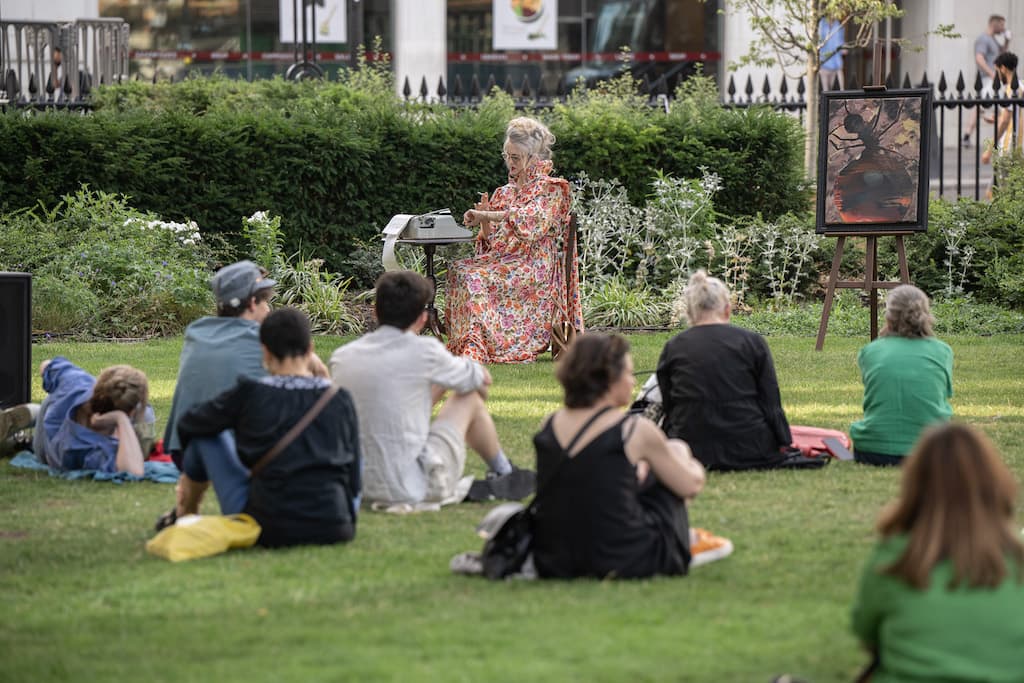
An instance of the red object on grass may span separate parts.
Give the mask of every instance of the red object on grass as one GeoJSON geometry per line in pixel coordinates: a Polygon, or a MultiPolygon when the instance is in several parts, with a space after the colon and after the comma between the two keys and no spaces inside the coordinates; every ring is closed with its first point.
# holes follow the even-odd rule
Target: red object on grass
{"type": "Polygon", "coordinates": [[[830,456],[831,452],[822,440],[828,437],[834,437],[848,450],[851,446],[851,441],[845,433],[839,430],[805,426],[791,425],[790,429],[793,440],[792,447],[799,449],[804,456],[811,457],[830,456]]]}
{"type": "Polygon", "coordinates": [[[161,439],[155,441],[153,448],[146,460],[152,462],[173,462],[172,457],[163,451],[163,440],[161,439]]]}

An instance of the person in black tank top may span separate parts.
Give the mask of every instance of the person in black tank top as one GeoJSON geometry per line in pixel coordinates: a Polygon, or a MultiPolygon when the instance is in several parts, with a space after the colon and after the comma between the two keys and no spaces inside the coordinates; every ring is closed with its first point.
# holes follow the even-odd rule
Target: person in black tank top
{"type": "Polygon", "coordinates": [[[589,333],[578,338],[560,362],[556,374],[565,391],[565,407],[548,417],[534,440],[537,458],[538,487],[533,542],[534,561],[539,576],[552,578],[593,577],[641,578],[659,574],[671,575],[686,574],[691,561],[690,532],[685,501],[698,494],[706,481],[703,468],[683,441],[669,440],[655,424],[643,416],[622,416],[621,409],[630,403],[635,382],[628,342],[621,336],[589,333]]]}

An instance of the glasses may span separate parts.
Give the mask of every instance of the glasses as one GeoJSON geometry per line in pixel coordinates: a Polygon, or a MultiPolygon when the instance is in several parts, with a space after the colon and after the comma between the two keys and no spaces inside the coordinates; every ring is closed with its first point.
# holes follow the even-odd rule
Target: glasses
{"type": "Polygon", "coordinates": [[[523,156],[516,154],[511,154],[504,152],[501,155],[504,161],[510,161],[514,163],[518,163],[523,160],[523,156]]]}

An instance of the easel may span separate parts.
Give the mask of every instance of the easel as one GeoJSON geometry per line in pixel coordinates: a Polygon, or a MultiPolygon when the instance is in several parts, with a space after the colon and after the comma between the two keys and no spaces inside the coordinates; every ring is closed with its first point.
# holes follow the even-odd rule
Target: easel
{"type": "Polygon", "coordinates": [[[838,239],[826,290],[826,295],[815,348],[818,352],[822,350],[825,336],[836,289],[863,289],[868,293],[871,319],[870,326],[870,337],[872,341],[878,337],[878,289],[891,289],[903,284],[910,283],[904,240],[904,236],[912,233],[909,231],[886,231],[869,233],[844,233],[836,234],[838,239]],[[839,281],[838,276],[847,237],[866,237],[866,251],[865,276],[863,280],[851,280],[839,281]],[[879,281],[877,262],[877,239],[885,236],[893,236],[896,240],[900,277],[900,281],[879,281]]]}

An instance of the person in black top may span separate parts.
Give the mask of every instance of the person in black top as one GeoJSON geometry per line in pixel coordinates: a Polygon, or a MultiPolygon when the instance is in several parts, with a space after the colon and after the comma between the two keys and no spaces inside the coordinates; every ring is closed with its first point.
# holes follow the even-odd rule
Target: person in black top
{"type": "Polygon", "coordinates": [[[698,495],[705,483],[704,468],[693,458],[685,442],[668,439],[652,421],[639,415],[624,417],[621,409],[630,403],[635,382],[628,342],[621,336],[589,333],[577,338],[559,363],[556,374],[565,391],[565,406],[547,418],[541,431],[534,436],[539,484],[532,550],[537,573],[542,577],[568,578],[581,576],[631,578],[686,574],[692,557],[701,554],[706,561],[727,555],[732,549],[730,542],[701,531],[694,540],[689,529],[685,500],[698,495]]]}
{"type": "Polygon", "coordinates": [[[228,428],[235,431],[238,458],[216,453],[217,457],[204,457],[199,449],[185,449],[184,471],[189,477],[183,481],[200,483],[183,487],[179,515],[197,513],[201,482],[212,481],[223,514],[247,512],[263,527],[258,543],[267,546],[347,542],[355,537],[361,458],[355,409],[349,393],[340,388],[316,418],[276,457],[250,477],[250,469],[299,421],[331,386],[330,378],[312,375],[309,357],[313,352],[309,321],[305,314],[293,308],[281,308],[268,315],[259,329],[264,362],[271,375],[259,380],[241,376],[235,387],[187,411],[177,423],[183,446],[194,438],[216,434],[228,428]]]}
{"type": "Polygon", "coordinates": [[[783,410],[772,357],[766,342],[759,334],[730,325],[730,294],[725,284],[700,269],[690,278],[685,294],[690,327],[669,340],[662,352],[656,371],[664,408],[663,428],[669,437],[687,440],[694,454],[708,469],[733,470],[773,467],[785,459],[781,450],[792,442],[789,426],[783,410]]]}

